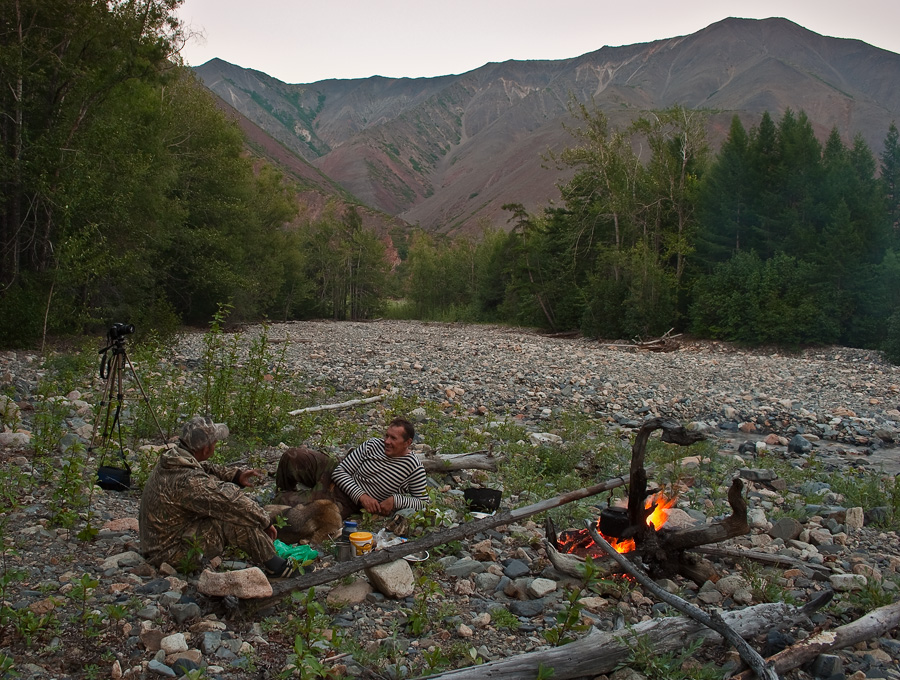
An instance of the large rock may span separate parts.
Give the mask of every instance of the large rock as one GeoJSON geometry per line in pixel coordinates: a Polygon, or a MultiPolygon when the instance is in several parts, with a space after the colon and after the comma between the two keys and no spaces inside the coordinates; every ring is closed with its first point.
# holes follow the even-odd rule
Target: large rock
{"type": "Polygon", "coordinates": [[[367,568],[365,572],[370,582],[374,588],[388,597],[395,598],[405,598],[413,594],[415,589],[415,577],[409,564],[404,558],[387,563],[367,568]]]}
{"type": "Polygon", "coordinates": [[[214,572],[207,569],[201,574],[197,587],[199,591],[207,595],[216,596],[232,596],[242,599],[261,598],[270,597],[273,593],[271,585],[263,572],[257,566],[246,569],[227,572],[214,572]]]}

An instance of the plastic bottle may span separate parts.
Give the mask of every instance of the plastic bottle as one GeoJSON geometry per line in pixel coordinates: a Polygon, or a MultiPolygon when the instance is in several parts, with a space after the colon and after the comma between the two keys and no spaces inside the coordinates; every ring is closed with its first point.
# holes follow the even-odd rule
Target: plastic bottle
{"type": "Polygon", "coordinates": [[[349,542],[349,538],[350,534],[355,533],[358,529],[358,523],[355,521],[345,521],[344,524],[341,536],[341,539],[349,542]]]}

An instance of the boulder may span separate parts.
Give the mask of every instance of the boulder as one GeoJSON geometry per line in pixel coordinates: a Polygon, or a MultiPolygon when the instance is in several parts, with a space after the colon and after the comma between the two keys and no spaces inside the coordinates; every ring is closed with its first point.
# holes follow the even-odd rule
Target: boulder
{"type": "Polygon", "coordinates": [[[396,598],[405,598],[413,594],[415,590],[415,577],[409,564],[404,558],[388,563],[367,568],[365,572],[372,586],[387,597],[396,598]]]}

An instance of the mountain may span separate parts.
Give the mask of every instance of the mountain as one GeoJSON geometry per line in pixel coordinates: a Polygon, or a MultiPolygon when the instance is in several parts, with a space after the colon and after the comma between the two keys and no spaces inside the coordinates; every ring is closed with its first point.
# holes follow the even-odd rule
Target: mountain
{"type": "Polygon", "coordinates": [[[691,35],[620,47],[607,47],[568,60],[493,62],[465,74],[430,78],[372,78],[292,84],[215,59],[194,69],[207,87],[280,143],[368,206],[433,231],[453,233],[475,231],[485,220],[503,227],[508,216],[500,206],[517,201],[533,211],[557,197],[560,172],[543,168],[542,154],[573,142],[563,123],[569,119],[567,104],[570,96],[604,110],[613,124],[624,125],[641,112],[677,105],[710,110],[710,137],[715,147],[726,134],[733,115],[738,114],[748,129],[768,110],[776,119],[787,109],[805,112],[822,140],[835,126],[848,142],[858,133],[878,153],[891,121],[900,117],[900,56],[856,40],[821,36],[781,17],[761,20],[728,18],[691,35]]]}

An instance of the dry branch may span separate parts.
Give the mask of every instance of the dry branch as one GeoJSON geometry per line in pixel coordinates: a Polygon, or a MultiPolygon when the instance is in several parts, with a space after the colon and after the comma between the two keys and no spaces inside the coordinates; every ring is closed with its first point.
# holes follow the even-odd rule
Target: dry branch
{"type": "MultiPolygon", "coordinates": [[[[900,625],[900,601],[877,609],[850,623],[830,631],[821,632],[768,658],[767,661],[772,664],[778,673],[783,673],[814,659],[820,654],[833,650],[844,648],[882,635],[900,625]]],[[[751,676],[748,670],[734,677],[736,680],[750,680],[751,676]]]]}
{"type": "Polygon", "coordinates": [[[294,416],[306,413],[320,412],[320,411],[344,409],[359,405],[372,403],[384,400],[385,395],[361,399],[356,399],[340,403],[319,405],[295,410],[288,412],[288,415],[294,416]]]}
{"type": "Polygon", "coordinates": [[[740,656],[761,680],[779,680],[772,668],[768,667],[762,657],[716,613],[711,616],[702,610],[679,597],[662,589],[636,565],[615,551],[612,547],[596,530],[592,521],[587,520],[586,525],[594,541],[624,570],[660,599],[695,620],[722,635],[730,644],[736,648],[740,656]]]}
{"type": "Polygon", "coordinates": [[[716,557],[723,557],[733,559],[745,559],[776,567],[804,569],[811,571],[813,580],[828,581],[831,572],[828,568],[783,555],[764,553],[758,551],[706,546],[699,546],[694,550],[701,554],[716,557]]]}

